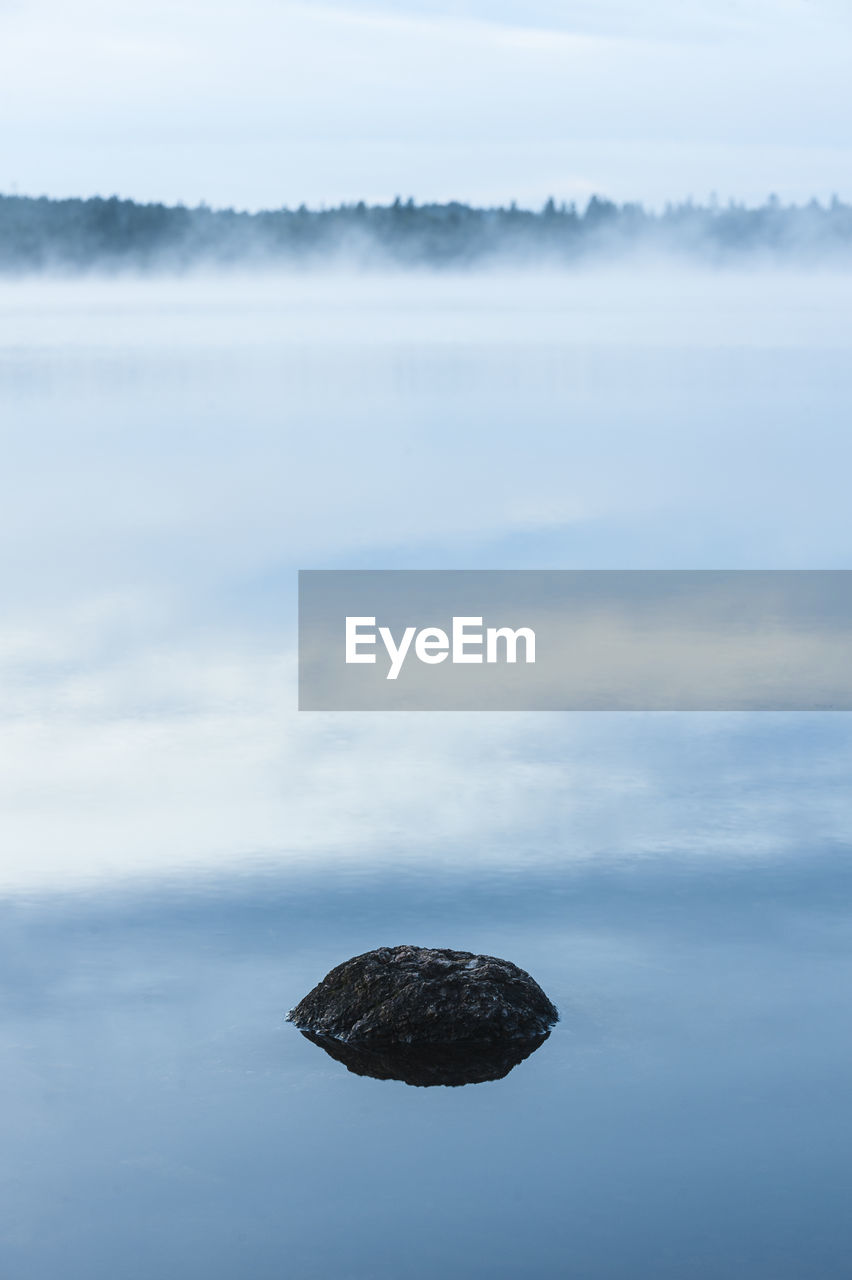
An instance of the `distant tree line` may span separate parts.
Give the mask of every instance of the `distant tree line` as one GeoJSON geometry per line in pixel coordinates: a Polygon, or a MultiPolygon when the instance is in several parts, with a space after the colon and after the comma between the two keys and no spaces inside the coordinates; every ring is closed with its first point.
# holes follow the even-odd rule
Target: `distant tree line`
{"type": "Polygon", "coordinates": [[[34,271],[139,268],[180,269],[200,265],[322,264],[341,259],[372,265],[460,266],[492,262],[569,262],[639,253],[685,257],[720,263],[749,259],[816,261],[852,257],[852,207],[835,198],[827,204],[784,205],[774,196],[761,206],[680,203],[654,213],[635,203],[618,204],[595,196],[582,208],[549,200],[537,211],[515,206],[480,208],[457,202],[420,204],[399,199],[388,205],[345,204],[332,208],[285,208],[255,213],[142,203],[117,198],[61,199],[0,196],[0,272],[21,273],[34,271]]]}

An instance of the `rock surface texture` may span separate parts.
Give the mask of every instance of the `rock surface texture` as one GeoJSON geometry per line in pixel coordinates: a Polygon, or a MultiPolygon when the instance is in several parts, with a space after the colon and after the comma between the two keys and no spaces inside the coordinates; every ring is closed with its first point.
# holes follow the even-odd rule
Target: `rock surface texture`
{"type": "Polygon", "coordinates": [[[288,1015],[288,1020],[313,1037],[371,1050],[385,1046],[453,1046],[459,1049],[542,1041],[558,1018],[557,1010],[530,975],[508,961],[461,951],[398,946],[375,949],[336,966],[288,1015]]]}

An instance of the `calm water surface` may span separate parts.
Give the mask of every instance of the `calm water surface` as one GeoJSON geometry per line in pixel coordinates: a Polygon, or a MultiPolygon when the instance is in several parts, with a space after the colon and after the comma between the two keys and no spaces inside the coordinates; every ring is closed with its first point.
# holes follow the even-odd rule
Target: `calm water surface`
{"type": "Polygon", "coordinates": [[[598,1280],[842,1280],[852,1255],[850,1058],[852,739],[848,716],[299,715],[295,709],[295,592],[297,568],[848,568],[852,301],[849,277],[780,273],[685,275],[650,271],[626,274],[30,281],[0,287],[0,576],[0,1273],[4,1280],[279,1280],[521,1280],[553,1275],[598,1280]],[[563,1013],[549,1041],[501,1082],[422,1090],[352,1075],[283,1022],[285,1012],[337,962],[378,945],[405,942],[494,953],[530,969],[563,1013]]]}
{"type": "Polygon", "coordinates": [[[800,1278],[845,1275],[852,1235],[847,1208],[852,1180],[850,1091],[852,944],[847,915],[852,873],[844,859],[800,859],[773,866],[646,865],[543,875],[308,877],[229,882],[110,900],[19,904],[3,911],[3,1094],[2,1157],[4,1275],[19,1277],[325,1277],[660,1276],[800,1278]],[[352,1075],[282,1022],[284,1013],[332,964],[373,944],[400,941],[466,947],[509,956],[532,971],[561,1009],[562,1020],[543,1047],[502,1081],[458,1088],[416,1088],[352,1075]]]}

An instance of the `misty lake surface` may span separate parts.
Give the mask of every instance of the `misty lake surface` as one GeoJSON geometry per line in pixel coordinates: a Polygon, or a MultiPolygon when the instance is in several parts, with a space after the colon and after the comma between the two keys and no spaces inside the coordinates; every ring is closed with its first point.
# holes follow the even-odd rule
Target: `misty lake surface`
{"type": "Polygon", "coordinates": [[[844,714],[299,714],[295,709],[296,571],[300,568],[849,568],[852,386],[852,279],[813,272],[688,273],[650,267],[624,272],[6,281],[0,289],[2,616],[0,620],[0,1272],[5,1280],[291,1277],[295,1280],[517,1280],[555,1274],[593,1280],[839,1280],[849,1273],[852,1179],[851,724],[844,714]],[[417,1088],[353,1075],[284,1022],[285,1013],[334,965],[361,951],[401,942],[498,954],[530,971],[562,1013],[548,1041],[502,1080],[456,1088],[417,1088]]]}

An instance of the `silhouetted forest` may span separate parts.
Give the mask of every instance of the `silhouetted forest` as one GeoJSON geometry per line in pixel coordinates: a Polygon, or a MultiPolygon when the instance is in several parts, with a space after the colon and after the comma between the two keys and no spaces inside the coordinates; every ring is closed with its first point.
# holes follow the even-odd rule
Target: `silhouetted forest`
{"type": "Polygon", "coordinates": [[[255,213],[139,203],[116,198],[64,199],[0,196],[0,270],[7,272],[133,268],[181,269],[197,265],[324,264],[343,259],[367,265],[459,266],[493,262],[564,262],[637,254],[666,255],[720,263],[763,259],[811,262],[852,257],[852,206],[838,200],[786,206],[773,196],[762,206],[681,203],[653,213],[634,203],[620,205],[594,196],[583,209],[550,200],[537,212],[515,206],[479,208],[456,202],[420,204],[398,199],[389,205],[345,204],[331,209],[286,208],[255,213]]]}

